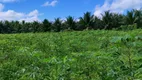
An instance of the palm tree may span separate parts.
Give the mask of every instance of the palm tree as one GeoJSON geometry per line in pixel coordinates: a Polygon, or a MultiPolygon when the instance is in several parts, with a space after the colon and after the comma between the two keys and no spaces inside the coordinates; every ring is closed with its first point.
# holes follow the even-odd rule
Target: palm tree
{"type": "Polygon", "coordinates": [[[135,23],[136,21],[136,16],[134,16],[135,12],[134,14],[134,10],[130,11],[127,11],[127,14],[125,18],[125,21],[127,25],[131,25],[135,23]]]}
{"type": "Polygon", "coordinates": [[[43,30],[44,32],[49,31],[51,31],[51,22],[50,22],[46,19],[44,19],[43,23],[42,21],[43,26],[43,30]]]}
{"type": "Polygon", "coordinates": [[[0,21],[0,33],[4,33],[4,26],[2,21],[0,21]]]}
{"type": "Polygon", "coordinates": [[[141,25],[142,27],[142,10],[134,10],[134,9],[130,11],[127,11],[127,14],[125,18],[125,24],[128,25],[134,25],[135,24],[140,27],[141,25]]]}
{"type": "Polygon", "coordinates": [[[110,29],[112,26],[111,27],[112,23],[112,13],[109,12],[111,11],[105,11],[103,15],[102,13],[102,20],[104,25],[104,29],[110,29]]]}
{"type": "Polygon", "coordinates": [[[21,23],[20,25],[19,21],[13,21],[9,24],[12,24],[10,26],[12,27],[13,31],[12,33],[20,33],[21,31],[20,32],[21,28],[21,23]]]}
{"type": "Polygon", "coordinates": [[[66,19],[65,23],[68,29],[76,30],[74,29],[76,29],[76,23],[73,17],[69,16],[66,18],[66,19]]]}
{"type": "Polygon", "coordinates": [[[122,25],[124,24],[123,19],[124,19],[124,15],[119,14],[115,13],[112,13],[111,21],[112,19],[111,23],[112,21],[111,28],[111,29],[114,28],[118,28],[122,25]]]}
{"type": "Polygon", "coordinates": [[[94,15],[90,15],[92,14],[90,12],[86,12],[85,14],[84,12],[84,16],[79,18],[79,24],[81,25],[82,29],[86,29],[84,28],[88,29],[92,29],[94,24],[94,17],[93,19],[94,15]]]}
{"type": "Polygon", "coordinates": [[[53,23],[54,31],[59,32],[61,31],[62,24],[62,20],[61,22],[60,18],[55,18],[55,22],[53,23]]]}
{"type": "Polygon", "coordinates": [[[136,23],[138,27],[138,28],[142,27],[142,10],[134,10],[134,15],[135,19],[134,23],[136,23]]]}
{"type": "Polygon", "coordinates": [[[102,22],[103,23],[101,19],[95,16],[94,21],[95,22],[94,25],[94,29],[103,29],[104,24],[103,26],[102,22]]]}
{"type": "Polygon", "coordinates": [[[112,13],[109,11],[105,11],[103,15],[102,13],[102,20],[104,27],[104,29],[109,29],[118,28],[123,24],[122,20],[124,19],[124,16],[120,14],[116,13],[112,13]]]}
{"type": "Polygon", "coordinates": [[[33,22],[32,23],[32,28],[34,29],[32,29],[34,33],[37,32],[41,31],[39,30],[40,28],[39,22],[35,21],[33,22]]]}
{"type": "Polygon", "coordinates": [[[10,26],[10,22],[6,20],[5,22],[4,20],[4,29],[5,33],[11,33],[12,31],[12,30],[10,26]]]}
{"type": "Polygon", "coordinates": [[[26,24],[27,23],[23,20],[21,23],[21,30],[19,31],[23,32],[27,32],[28,30],[26,24]]]}

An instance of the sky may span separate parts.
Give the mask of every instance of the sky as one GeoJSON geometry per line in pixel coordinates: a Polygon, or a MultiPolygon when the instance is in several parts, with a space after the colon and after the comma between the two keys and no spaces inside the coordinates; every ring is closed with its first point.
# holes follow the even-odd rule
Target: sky
{"type": "Polygon", "coordinates": [[[96,16],[101,17],[101,13],[102,13],[105,11],[109,10],[112,12],[118,13],[122,13],[122,14],[126,12],[127,10],[131,10],[132,8],[137,9],[138,9],[142,8],[142,0],[0,0],[0,20],[7,20],[11,21],[12,20],[16,20],[20,21],[24,20],[27,22],[39,21],[43,21],[45,19],[53,20],[58,17],[62,18],[60,19],[65,19],[68,15],[75,17],[73,18],[77,18],[83,16],[84,13],[88,11],[95,15],[96,16]]]}

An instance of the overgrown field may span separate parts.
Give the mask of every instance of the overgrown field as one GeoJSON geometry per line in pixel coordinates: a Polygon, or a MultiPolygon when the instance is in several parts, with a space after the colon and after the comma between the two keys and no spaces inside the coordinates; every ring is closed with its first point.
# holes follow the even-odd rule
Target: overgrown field
{"type": "Polygon", "coordinates": [[[124,32],[125,31],[113,31],[101,30],[98,30],[94,31],[71,32],[49,33],[38,33],[16,34],[0,34],[0,80],[142,80],[142,30],[136,30],[124,32]]]}

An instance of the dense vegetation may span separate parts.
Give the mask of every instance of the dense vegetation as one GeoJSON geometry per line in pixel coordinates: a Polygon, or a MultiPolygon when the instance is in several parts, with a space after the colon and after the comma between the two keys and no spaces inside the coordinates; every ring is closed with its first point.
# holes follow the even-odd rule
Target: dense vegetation
{"type": "Polygon", "coordinates": [[[0,21],[0,76],[0,80],[142,80],[142,10],[132,10],[127,12],[124,16],[123,14],[112,13],[109,11],[104,12],[101,18],[96,17],[89,12],[84,13],[84,15],[77,20],[73,16],[68,16],[64,21],[59,18],[57,18],[52,22],[47,19],[45,19],[41,22],[36,21],[32,22],[28,22],[22,21],[23,22],[15,21],[0,21]],[[6,34],[8,33],[16,33],[14,34],[6,34]]]}
{"type": "Polygon", "coordinates": [[[130,10],[132,11],[128,11],[126,15],[114,13],[112,13],[109,11],[107,11],[102,14],[102,18],[99,18],[93,15],[89,12],[84,13],[83,17],[80,17],[78,21],[71,16],[68,16],[64,21],[59,18],[56,18],[54,22],[52,22],[47,19],[46,19],[41,22],[33,21],[35,22],[29,22],[21,21],[23,22],[15,21],[1,21],[0,24],[0,33],[19,33],[36,32],[58,32],[68,30],[73,30],[80,31],[86,29],[96,29],[94,30],[101,29],[111,30],[112,29],[123,30],[139,28],[142,28],[142,10],[130,10]]]}
{"type": "MultiPolygon", "coordinates": [[[[1,34],[0,37],[0,80],[142,80],[142,30],[138,28],[138,30],[127,31],[101,30],[92,30],[88,31],[88,30],[80,32],[80,31],[52,33],[53,32],[47,33],[30,33],[22,34],[24,33],[18,34],[1,34]]],[[[51,29],[46,29],[47,31],[51,29]]],[[[57,22],[58,24],[58,20],[57,18],[57,22]]],[[[59,31],[58,28],[57,31],[59,31]]],[[[58,26],[60,25],[55,25],[58,26]]]]}

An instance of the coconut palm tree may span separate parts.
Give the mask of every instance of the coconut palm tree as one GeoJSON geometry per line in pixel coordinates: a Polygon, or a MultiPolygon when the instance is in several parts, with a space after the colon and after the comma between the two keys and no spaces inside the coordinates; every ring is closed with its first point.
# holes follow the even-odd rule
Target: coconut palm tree
{"type": "Polygon", "coordinates": [[[33,22],[32,23],[32,30],[35,34],[35,32],[39,32],[40,26],[39,22],[35,21],[33,22]]]}
{"type": "Polygon", "coordinates": [[[3,24],[4,28],[3,28],[6,33],[11,33],[12,31],[10,30],[12,30],[10,26],[10,22],[6,20],[5,22],[4,20],[4,26],[3,24]]]}
{"type": "Polygon", "coordinates": [[[96,16],[95,16],[94,20],[95,24],[94,22],[94,27],[92,28],[97,29],[103,29],[103,25],[104,27],[102,20],[96,16]]]}
{"type": "Polygon", "coordinates": [[[22,31],[20,31],[21,29],[21,25],[19,21],[15,21],[15,26],[14,24],[15,28],[14,26],[15,30],[15,32],[21,33],[20,32],[22,31]]]}
{"type": "Polygon", "coordinates": [[[70,29],[75,30],[76,28],[76,23],[73,17],[69,16],[66,18],[66,19],[65,23],[67,28],[70,29]]]}
{"type": "Polygon", "coordinates": [[[112,25],[111,27],[112,23],[112,13],[109,11],[105,11],[103,15],[102,13],[102,20],[104,25],[104,29],[111,29],[112,25]]]}
{"type": "Polygon", "coordinates": [[[55,18],[55,20],[53,24],[54,30],[54,31],[59,32],[61,31],[62,25],[62,20],[61,22],[60,18],[55,18]]]}
{"type": "Polygon", "coordinates": [[[104,29],[111,29],[120,27],[123,23],[122,21],[124,18],[124,16],[120,14],[114,13],[109,12],[111,11],[105,11],[103,15],[102,13],[102,20],[104,27],[104,29]]]}
{"type": "Polygon", "coordinates": [[[112,23],[110,27],[112,28],[110,29],[114,28],[118,28],[122,25],[124,24],[123,19],[124,19],[124,15],[119,14],[115,13],[113,13],[111,17],[112,22],[111,20],[112,23]]]}
{"type": "Polygon", "coordinates": [[[142,27],[142,10],[134,10],[134,15],[135,19],[134,23],[136,23],[138,27],[138,28],[142,27]]]}
{"type": "Polygon", "coordinates": [[[42,21],[43,26],[43,30],[44,32],[49,31],[51,31],[51,22],[50,22],[46,19],[44,19],[43,23],[42,21]]]}
{"type": "Polygon", "coordinates": [[[4,26],[2,21],[0,21],[0,33],[4,33],[4,26]]]}
{"type": "Polygon", "coordinates": [[[93,16],[90,12],[86,12],[85,14],[84,12],[84,16],[79,18],[79,23],[83,30],[84,29],[92,29],[94,25],[94,14],[93,16]]]}
{"type": "Polygon", "coordinates": [[[127,25],[131,25],[135,23],[136,21],[136,16],[133,15],[135,15],[134,10],[130,11],[127,11],[127,14],[125,18],[125,22],[127,25]]]}
{"type": "Polygon", "coordinates": [[[134,25],[135,24],[140,27],[141,25],[142,27],[142,10],[136,10],[134,9],[130,11],[127,11],[127,14],[125,18],[125,24],[128,25],[134,25]]]}
{"type": "Polygon", "coordinates": [[[27,25],[26,27],[26,22],[23,20],[21,23],[21,30],[19,31],[24,32],[28,32],[27,25]]]}

